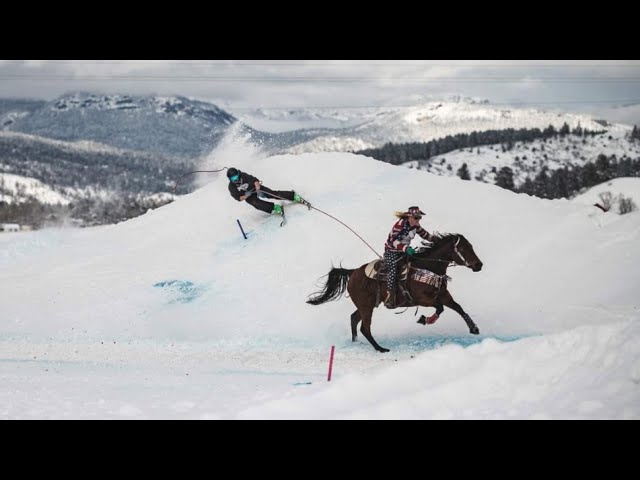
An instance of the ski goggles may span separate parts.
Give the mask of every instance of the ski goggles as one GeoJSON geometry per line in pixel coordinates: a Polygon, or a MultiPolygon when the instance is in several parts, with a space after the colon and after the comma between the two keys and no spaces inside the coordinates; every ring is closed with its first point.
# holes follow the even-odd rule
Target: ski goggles
{"type": "Polygon", "coordinates": [[[240,174],[237,174],[232,176],[231,175],[230,180],[233,182],[237,182],[240,178],[240,174]]]}

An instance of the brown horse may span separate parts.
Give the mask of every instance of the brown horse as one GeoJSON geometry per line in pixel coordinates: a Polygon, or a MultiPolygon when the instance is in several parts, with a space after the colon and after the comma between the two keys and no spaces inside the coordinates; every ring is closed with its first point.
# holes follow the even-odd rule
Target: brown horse
{"type": "MultiPolygon", "coordinates": [[[[396,308],[404,308],[413,306],[436,307],[436,313],[427,319],[423,315],[418,323],[434,323],[446,306],[456,311],[465,321],[471,334],[479,334],[478,327],[459,304],[455,302],[448,290],[446,271],[450,264],[464,265],[476,273],[482,269],[483,264],[476,254],[471,244],[462,234],[435,234],[432,245],[425,247],[419,247],[410,260],[407,279],[404,286],[406,293],[404,303],[400,303],[396,308]]],[[[364,272],[369,263],[355,269],[332,268],[328,275],[328,279],[323,289],[310,297],[307,303],[317,305],[340,298],[346,289],[357,309],[351,316],[352,341],[357,341],[357,325],[362,319],[361,332],[378,352],[389,352],[376,342],[371,333],[371,324],[373,311],[386,295],[386,278],[371,278],[364,272]]],[[[402,301],[403,296],[398,293],[398,302],[402,301]]]]}

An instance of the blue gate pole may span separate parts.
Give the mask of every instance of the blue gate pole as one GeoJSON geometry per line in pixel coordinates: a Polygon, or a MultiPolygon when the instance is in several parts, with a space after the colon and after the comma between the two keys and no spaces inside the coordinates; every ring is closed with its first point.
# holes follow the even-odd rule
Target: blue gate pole
{"type": "Polygon", "coordinates": [[[246,235],[240,222],[238,218],[237,221],[237,222],[244,238],[245,240],[247,239],[247,235],[246,235]]]}

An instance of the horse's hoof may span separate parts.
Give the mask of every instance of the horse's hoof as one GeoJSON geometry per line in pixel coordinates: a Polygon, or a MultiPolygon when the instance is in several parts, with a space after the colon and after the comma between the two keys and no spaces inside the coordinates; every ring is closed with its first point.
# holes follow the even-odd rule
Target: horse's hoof
{"type": "Polygon", "coordinates": [[[357,341],[357,337],[352,337],[352,342],[356,342],[357,341]]]}
{"type": "Polygon", "coordinates": [[[470,328],[470,332],[471,334],[478,335],[479,333],[479,328],[475,325],[471,327],[470,328]]]}
{"type": "Polygon", "coordinates": [[[419,324],[426,325],[426,317],[423,315],[421,315],[421,316],[417,322],[419,324]]]}
{"type": "Polygon", "coordinates": [[[383,348],[381,346],[381,348],[377,350],[381,353],[386,353],[390,351],[389,349],[383,348]]]}

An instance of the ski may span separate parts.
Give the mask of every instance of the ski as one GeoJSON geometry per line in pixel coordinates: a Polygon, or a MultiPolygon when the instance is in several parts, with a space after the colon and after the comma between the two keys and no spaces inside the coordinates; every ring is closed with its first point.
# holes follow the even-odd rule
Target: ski
{"type": "Polygon", "coordinates": [[[300,197],[300,201],[296,202],[294,200],[294,204],[295,203],[306,206],[309,209],[307,210],[311,210],[311,204],[307,201],[304,199],[300,197]]]}
{"type": "Polygon", "coordinates": [[[283,227],[286,223],[286,217],[284,207],[282,207],[282,220],[280,224],[280,227],[283,227]]]}
{"type": "Polygon", "coordinates": [[[311,204],[307,201],[303,199],[302,198],[301,204],[307,206],[308,210],[311,210],[311,204]]]}
{"type": "MultiPolygon", "coordinates": [[[[287,205],[298,204],[303,205],[307,207],[309,211],[312,208],[310,203],[304,199],[300,198],[300,200],[298,201],[292,201],[290,202],[292,203],[287,205]]],[[[282,213],[281,212],[282,219],[280,223],[280,227],[283,227],[287,222],[286,215],[284,207],[284,205],[280,205],[280,206],[282,213]]]]}

